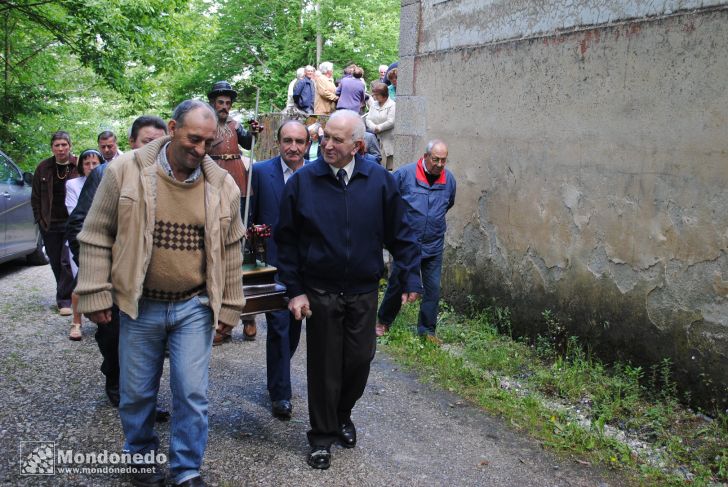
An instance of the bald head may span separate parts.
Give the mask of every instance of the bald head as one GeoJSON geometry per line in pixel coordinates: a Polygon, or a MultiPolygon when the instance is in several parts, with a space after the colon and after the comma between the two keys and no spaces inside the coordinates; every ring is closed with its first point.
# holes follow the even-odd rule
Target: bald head
{"type": "Polygon", "coordinates": [[[216,121],[217,115],[213,108],[207,103],[197,100],[185,100],[176,107],[172,115],[172,119],[176,122],[176,126],[179,128],[184,127],[185,119],[190,112],[198,110],[201,110],[200,117],[207,119],[211,118],[216,121]]]}
{"type": "Polygon", "coordinates": [[[179,180],[183,180],[200,165],[215,139],[217,122],[217,117],[210,104],[194,100],[185,100],[175,109],[172,120],[168,122],[169,132],[172,138],[167,151],[168,160],[174,172],[175,177],[179,180]]]}
{"type": "Polygon", "coordinates": [[[324,139],[322,143],[323,158],[325,162],[337,168],[342,168],[352,161],[355,155],[363,144],[365,128],[363,122],[358,114],[349,110],[339,110],[332,115],[326,125],[324,131],[324,139]]]}
{"type": "Polygon", "coordinates": [[[366,128],[364,123],[359,114],[351,110],[338,110],[330,116],[329,121],[340,119],[342,123],[352,128],[352,141],[363,141],[366,128]]]}

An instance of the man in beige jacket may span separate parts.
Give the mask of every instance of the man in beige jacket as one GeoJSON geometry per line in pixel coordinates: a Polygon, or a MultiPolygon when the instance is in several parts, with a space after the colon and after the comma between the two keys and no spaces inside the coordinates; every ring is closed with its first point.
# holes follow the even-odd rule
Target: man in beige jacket
{"type": "Polygon", "coordinates": [[[231,176],[206,155],[216,136],[217,115],[207,103],[189,99],[178,106],[168,124],[170,136],[158,139],[135,151],[122,155],[106,171],[78,239],[81,245],[78,282],[79,310],[101,326],[110,321],[112,301],[120,308],[119,360],[120,370],[120,398],[119,412],[125,436],[123,457],[131,466],[131,483],[137,486],[163,486],[166,478],[159,465],[167,458],[158,452],[159,441],[154,429],[155,406],[166,346],[169,350],[170,380],[174,412],[170,429],[169,478],[174,484],[187,487],[204,485],[199,473],[207,441],[208,426],[207,401],[208,369],[215,323],[236,325],[243,307],[241,243],[244,232],[240,215],[240,191],[231,176]]]}
{"type": "Polygon", "coordinates": [[[336,102],[339,98],[336,94],[336,86],[332,78],[333,74],[333,64],[330,62],[322,62],[319,66],[320,75],[315,78],[316,93],[314,103],[314,114],[319,115],[328,115],[336,110],[336,102]]]}

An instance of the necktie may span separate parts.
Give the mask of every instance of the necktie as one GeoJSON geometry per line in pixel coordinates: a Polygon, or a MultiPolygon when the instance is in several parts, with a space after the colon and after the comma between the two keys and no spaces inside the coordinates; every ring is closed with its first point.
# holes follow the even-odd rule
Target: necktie
{"type": "Polygon", "coordinates": [[[339,169],[337,173],[337,178],[341,186],[344,187],[346,186],[345,182],[345,178],[346,172],[343,168],[341,169],[339,169]]]}

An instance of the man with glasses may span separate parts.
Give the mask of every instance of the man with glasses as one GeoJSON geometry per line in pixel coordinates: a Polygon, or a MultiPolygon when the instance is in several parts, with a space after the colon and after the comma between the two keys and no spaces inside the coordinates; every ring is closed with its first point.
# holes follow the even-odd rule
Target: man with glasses
{"type": "MultiPolygon", "coordinates": [[[[456,182],[451,172],[445,169],[448,153],[447,145],[443,141],[436,139],[428,142],[425,154],[419,161],[403,166],[393,173],[403,198],[408,204],[408,215],[417,234],[421,249],[421,272],[424,290],[420,307],[417,329],[419,335],[436,345],[440,345],[441,341],[436,335],[436,324],[440,293],[440,281],[447,211],[455,204],[456,182]]],[[[377,336],[382,336],[388,332],[389,327],[396,317],[401,307],[400,267],[395,257],[385,295],[379,308],[376,329],[377,336]]]]}

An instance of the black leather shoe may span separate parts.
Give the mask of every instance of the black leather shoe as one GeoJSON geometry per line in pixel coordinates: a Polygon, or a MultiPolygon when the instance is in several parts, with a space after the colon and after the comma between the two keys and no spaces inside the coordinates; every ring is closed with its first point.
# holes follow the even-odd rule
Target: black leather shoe
{"type": "Polygon", "coordinates": [[[339,435],[341,446],[345,448],[354,448],[356,445],[356,429],[353,423],[350,421],[340,426],[339,435]]]}
{"type": "Polygon", "coordinates": [[[329,447],[317,446],[311,448],[311,451],[308,457],[307,461],[308,465],[315,469],[320,469],[324,470],[330,468],[330,460],[331,456],[329,447]]]}
{"type": "Polygon", "coordinates": [[[163,423],[168,421],[170,417],[170,412],[167,410],[157,405],[156,410],[155,421],[158,423],[163,423]]]}
{"type": "Polygon", "coordinates": [[[207,484],[202,480],[201,476],[195,476],[195,477],[174,485],[178,487],[206,487],[207,484]]]}
{"type": "Polygon", "coordinates": [[[272,414],[279,419],[286,420],[291,418],[292,414],[292,405],[289,400],[283,399],[285,400],[272,401],[272,414]]]}
{"type": "Polygon", "coordinates": [[[130,473],[130,480],[133,486],[138,487],[163,487],[166,483],[166,475],[159,464],[140,464],[138,465],[129,465],[132,471],[130,473]]]}
{"type": "Polygon", "coordinates": [[[108,399],[110,403],[114,408],[118,408],[120,400],[119,385],[117,384],[107,384],[105,389],[108,399]]]}

